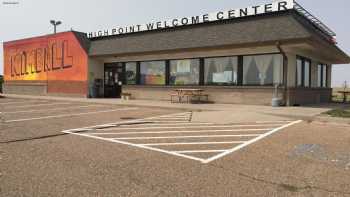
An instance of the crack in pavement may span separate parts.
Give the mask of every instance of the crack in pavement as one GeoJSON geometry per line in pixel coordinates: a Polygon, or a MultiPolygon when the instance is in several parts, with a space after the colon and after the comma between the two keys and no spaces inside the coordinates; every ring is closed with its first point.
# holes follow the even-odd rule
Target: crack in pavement
{"type": "Polygon", "coordinates": [[[20,139],[5,141],[1,141],[0,144],[7,144],[21,142],[36,140],[51,138],[65,135],[69,135],[66,133],[60,133],[58,134],[48,135],[36,137],[32,137],[28,138],[20,139]]]}

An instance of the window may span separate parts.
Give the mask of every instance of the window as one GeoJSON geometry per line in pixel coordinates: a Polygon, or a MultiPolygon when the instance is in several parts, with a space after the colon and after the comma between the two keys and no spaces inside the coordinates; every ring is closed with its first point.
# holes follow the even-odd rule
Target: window
{"type": "Polygon", "coordinates": [[[220,58],[208,58],[204,60],[204,83],[207,85],[233,85],[237,84],[237,66],[238,62],[237,57],[224,57],[220,58]]]}
{"type": "Polygon", "coordinates": [[[165,61],[151,61],[149,62],[141,62],[140,67],[140,84],[143,85],[165,85],[165,61]]]}
{"type": "Polygon", "coordinates": [[[129,85],[135,85],[137,80],[136,74],[137,70],[137,63],[135,62],[128,62],[126,63],[125,64],[125,68],[126,84],[129,85]]]}
{"type": "Polygon", "coordinates": [[[318,65],[318,71],[317,69],[318,75],[318,87],[327,87],[327,65],[321,64],[318,65]]]}
{"type": "Polygon", "coordinates": [[[185,60],[171,60],[170,63],[170,74],[169,81],[170,85],[198,85],[199,83],[199,68],[200,63],[199,59],[187,59],[185,60]]]}
{"type": "Polygon", "coordinates": [[[303,74],[302,69],[303,71],[303,67],[302,64],[303,66],[303,61],[301,59],[297,59],[297,72],[296,70],[297,74],[297,81],[296,79],[297,83],[297,86],[303,86],[303,80],[302,78],[303,74]]]}
{"type": "Polygon", "coordinates": [[[310,61],[305,61],[304,64],[304,86],[306,87],[310,87],[310,75],[311,77],[310,73],[311,75],[310,70],[310,65],[311,67],[310,63],[311,65],[310,61]]]}
{"type": "Polygon", "coordinates": [[[322,87],[328,87],[327,81],[328,83],[327,78],[327,65],[323,65],[323,76],[322,80],[323,78],[322,87]]]}
{"type": "Polygon", "coordinates": [[[296,72],[296,85],[299,87],[310,87],[311,85],[311,61],[305,58],[301,57],[297,57],[296,72]]]}
{"type": "Polygon", "coordinates": [[[322,79],[323,75],[322,76],[323,66],[322,64],[319,64],[317,68],[317,80],[318,78],[317,83],[317,87],[322,87],[322,81],[323,83],[322,79]]]}
{"type": "Polygon", "coordinates": [[[243,57],[243,85],[266,85],[283,84],[283,57],[279,53],[274,55],[268,55],[246,56],[243,57]]]}

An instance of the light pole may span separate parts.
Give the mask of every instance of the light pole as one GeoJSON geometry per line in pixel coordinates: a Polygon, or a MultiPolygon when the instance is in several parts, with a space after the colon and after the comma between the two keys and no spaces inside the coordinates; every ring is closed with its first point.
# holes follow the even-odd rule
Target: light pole
{"type": "Polygon", "coordinates": [[[54,34],[56,34],[56,26],[57,26],[63,23],[60,21],[50,20],[50,22],[54,27],[54,34]]]}

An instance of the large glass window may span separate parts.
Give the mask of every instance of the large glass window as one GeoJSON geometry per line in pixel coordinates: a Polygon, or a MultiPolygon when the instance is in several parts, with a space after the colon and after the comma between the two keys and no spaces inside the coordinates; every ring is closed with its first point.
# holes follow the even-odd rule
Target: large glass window
{"type": "Polygon", "coordinates": [[[303,84],[303,78],[302,80],[303,70],[302,72],[303,68],[303,61],[301,59],[297,59],[297,63],[296,67],[297,66],[296,70],[297,74],[296,73],[297,79],[296,78],[297,86],[302,86],[303,84]]]}
{"type": "Polygon", "coordinates": [[[137,68],[137,63],[135,62],[129,62],[125,63],[125,68],[126,84],[129,85],[135,85],[136,83],[137,77],[136,79],[137,74],[136,76],[137,68]]]}
{"type": "Polygon", "coordinates": [[[171,60],[170,63],[170,77],[169,79],[170,85],[198,85],[199,83],[199,59],[187,59],[185,60],[171,60]]]}
{"type": "Polygon", "coordinates": [[[310,87],[310,80],[311,82],[310,77],[310,65],[311,67],[310,63],[311,65],[310,61],[305,61],[304,66],[304,86],[306,87],[310,87]]]}
{"type": "Polygon", "coordinates": [[[327,87],[327,65],[321,64],[319,64],[318,67],[318,87],[327,87]]]}
{"type": "Polygon", "coordinates": [[[317,87],[322,87],[322,77],[323,77],[322,73],[323,65],[321,64],[319,64],[317,68],[317,79],[318,77],[317,83],[317,87]]]}
{"type": "Polygon", "coordinates": [[[140,84],[143,85],[165,85],[165,61],[150,61],[148,62],[141,62],[140,67],[140,84]]]}
{"type": "Polygon", "coordinates": [[[237,84],[237,57],[224,57],[220,58],[206,58],[204,61],[204,83],[207,85],[233,85],[237,84]]]}
{"type": "Polygon", "coordinates": [[[322,87],[328,87],[327,81],[328,83],[327,78],[327,65],[323,65],[323,73],[322,71],[323,76],[322,81],[322,87]]]}
{"type": "Polygon", "coordinates": [[[296,68],[296,85],[299,87],[310,87],[311,85],[311,61],[305,58],[301,57],[297,57],[296,68]]]}
{"type": "Polygon", "coordinates": [[[243,57],[243,85],[266,85],[283,84],[283,57],[279,53],[274,55],[268,55],[246,56],[243,57]]]}

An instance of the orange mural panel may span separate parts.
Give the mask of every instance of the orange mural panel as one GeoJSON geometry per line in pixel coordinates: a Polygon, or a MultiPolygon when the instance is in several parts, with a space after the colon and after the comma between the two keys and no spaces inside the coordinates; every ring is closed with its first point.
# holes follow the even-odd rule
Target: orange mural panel
{"type": "Polygon", "coordinates": [[[9,42],[4,43],[4,76],[5,82],[18,81],[46,81],[50,84],[50,81],[67,82],[82,82],[86,83],[87,79],[87,67],[88,55],[77,39],[73,32],[66,32],[45,36],[9,42]]]}

